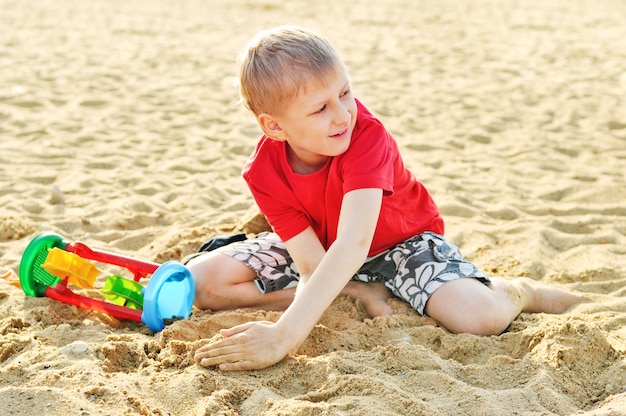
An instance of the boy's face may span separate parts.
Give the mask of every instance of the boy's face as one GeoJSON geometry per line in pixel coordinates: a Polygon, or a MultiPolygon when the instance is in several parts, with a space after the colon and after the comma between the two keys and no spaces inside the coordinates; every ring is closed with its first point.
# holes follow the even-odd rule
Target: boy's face
{"type": "Polygon", "coordinates": [[[356,103],[350,89],[350,85],[346,72],[342,65],[338,65],[335,71],[331,71],[322,82],[315,80],[308,82],[295,98],[286,103],[279,115],[270,116],[275,122],[278,129],[277,133],[270,136],[288,142],[288,152],[290,164],[296,173],[311,173],[322,167],[330,157],[340,155],[348,149],[357,117],[356,103]]]}

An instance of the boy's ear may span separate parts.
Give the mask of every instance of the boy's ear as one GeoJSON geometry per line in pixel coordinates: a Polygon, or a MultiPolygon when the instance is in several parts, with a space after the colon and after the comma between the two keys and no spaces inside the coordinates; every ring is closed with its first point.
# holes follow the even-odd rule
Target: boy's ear
{"type": "Polygon", "coordinates": [[[257,118],[258,123],[263,131],[265,135],[273,139],[281,141],[285,140],[285,131],[281,127],[277,121],[270,115],[266,113],[261,113],[257,118]]]}

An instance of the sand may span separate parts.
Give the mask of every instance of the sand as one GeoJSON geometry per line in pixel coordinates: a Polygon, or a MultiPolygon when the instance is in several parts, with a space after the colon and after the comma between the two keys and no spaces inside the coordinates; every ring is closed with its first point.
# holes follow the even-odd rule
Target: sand
{"type": "Polygon", "coordinates": [[[160,263],[189,254],[214,235],[243,230],[252,233],[265,227],[239,174],[260,133],[252,118],[238,103],[233,81],[235,55],[255,32],[277,24],[294,23],[321,31],[337,46],[349,67],[355,93],[388,126],[401,146],[407,164],[434,195],[447,222],[447,237],[459,245],[466,256],[494,276],[523,276],[586,294],[595,300],[558,315],[522,314],[502,336],[452,335],[398,301],[390,301],[396,315],[369,320],[361,304],[350,297],[338,297],[298,352],[269,369],[232,374],[195,366],[192,353],[221,328],[251,320],[277,319],[280,313],[240,310],[218,313],[197,310],[154,335],[143,324],[117,321],[106,315],[42,298],[26,297],[20,289],[0,278],[0,415],[615,415],[626,413],[626,8],[623,2],[606,0],[431,2],[406,0],[290,1],[43,0],[35,2],[0,1],[0,273],[9,276],[18,269],[23,250],[36,233],[49,230],[97,248],[160,263]]]}

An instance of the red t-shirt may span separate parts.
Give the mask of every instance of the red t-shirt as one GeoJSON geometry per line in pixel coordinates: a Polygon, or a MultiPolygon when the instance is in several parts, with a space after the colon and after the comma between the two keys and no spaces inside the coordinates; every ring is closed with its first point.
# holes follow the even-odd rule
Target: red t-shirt
{"type": "Polygon", "coordinates": [[[331,157],[322,168],[312,174],[297,174],[292,170],[287,157],[286,142],[274,140],[263,136],[243,169],[243,175],[261,211],[281,240],[286,241],[302,232],[310,225],[313,229],[326,249],[335,241],[343,194],[356,189],[378,188],[383,190],[383,200],[378,222],[369,254],[373,256],[415,235],[428,231],[443,234],[444,224],[437,207],[427,190],[404,165],[395,140],[382,124],[357,100],[357,120],[348,150],[339,156],[331,157]]]}

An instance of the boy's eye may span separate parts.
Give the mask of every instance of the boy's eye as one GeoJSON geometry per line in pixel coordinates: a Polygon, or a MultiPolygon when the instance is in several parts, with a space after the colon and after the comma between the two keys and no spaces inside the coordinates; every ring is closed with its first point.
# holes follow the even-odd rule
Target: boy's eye
{"type": "MultiPolygon", "coordinates": [[[[313,114],[319,114],[323,112],[324,112],[327,107],[327,105],[324,105],[312,113],[313,114]]],[[[339,98],[343,98],[349,95],[351,91],[352,90],[348,89],[340,93],[339,98]]]]}

